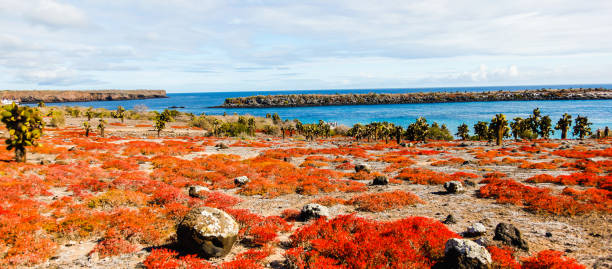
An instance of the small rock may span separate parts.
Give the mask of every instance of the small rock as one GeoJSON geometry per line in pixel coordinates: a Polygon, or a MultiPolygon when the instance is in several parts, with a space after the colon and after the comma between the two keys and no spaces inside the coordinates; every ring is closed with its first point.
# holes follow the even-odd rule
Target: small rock
{"type": "Polygon", "coordinates": [[[469,165],[470,163],[470,162],[466,160],[466,162],[465,160],[462,164],[463,167],[465,165],[469,165]]]}
{"type": "Polygon", "coordinates": [[[216,145],[217,148],[222,149],[227,149],[229,148],[226,144],[222,143],[220,143],[216,145]]]}
{"type": "Polygon", "coordinates": [[[451,194],[457,193],[461,193],[465,191],[461,182],[459,181],[447,181],[449,182],[445,182],[444,185],[443,185],[447,192],[451,194]]]}
{"type": "Polygon", "coordinates": [[[328,208],[322,205],[312,203],[314,204],[308,204],[304,206],[301,210],[300,215],[300,219],[306,221],[310,219],[317,219],[321,217],[328,217],[330,216],[328,208]]]}
{"type": "Polygon", "coordinates": [[[45,165],[50,164],[50,161],[45,159],[41,160],[40,163],[41,165],[45,165]]]}
{"type": "Polygon", "coordinates": [[[199,193],[203,191],[209,192],[208,191],[210,190],[206,187],[202,186],[190,186],[188,192],[190,197],[198,198],[202,198],[204,197],[200,194],[199,193]]]}
{"type": "Polygon", "coordinates": [[[215,208],[203,207],[199,207],[191,210],[178,225],[176,234],[178,243],[187,249],[195,252],[205,257],[221,257],[228,254],[236,241],[239,230],[239,225],[230,215],[225,212],[215,208]]]}
{"type": "Polygon", "coordinates": [[[525,240],[521,238],[521,233],[514,225],[505,223],[499,223],[495,229],[495,235],[493,239],[496,240],[501,241],[505,244],[517,247],[527,251],[529,250],[528,244],[525,240]]]}
{"type": "Polygon", "coordinates": [[[486,227],[481,223],[475,223],[468,227],[466,233],[464,233],[468,236],[478,236],[482,235],[486,233],[486,227]]]}
{"type": "Polygon", "coordinates": [[[234,180],[235,185],[239,186],[243,186],[244,185],[250,181],[248,177],[244,176],[239,176],[241,177],[236,177],[234,180]]]}
{"type": "Polygon", "coordinates": [[[449,214],[443,222],[445,224],[456,224],[457,222],[456,218],[451,214],[449,214]]]}
{"type": "Polygon", "coordinates": [[[489,269],[492,262],[490,253],[486,249],[486,248],[470,240],[453,238],[447,241],[445,245],[445,254],[444,261],[446,266],[442,268],[463,269],[489,269]]]}
{"type": "Polygon", "coordinates": [[[291,162],[292,160],[292,158],[290,157],[284,157],[283,160],[285,162],[291,162]]]}
{"type": "Polygon", "coordinates": [[[551,236],[552,238],[552,233],[551,232],[547,232],[546,231],[545,236],[550,238],[551,236]]]}
{"type": "Polygon", "coordinates": [[[470,180],[465,180],[464,183],[467,187],[468,186],[472,187],[476,186],[476,183],[474,181],[470,180]]]}
{"type": "Polygon", "coordinates": [[[376,176],[373,180],[372,185],[386,185],[390,182],[389,181],[387,177],[383,175],[378,175],[380,176],[376,176]]]}
{"type": "Polygon", "coordinates": [[[355,171],[357,172],[364,171],[368,173],[370,172],[370,168],[367,164],[363,164],[363,163],[361,164],[356,164],[355,167],[355,171]]]}

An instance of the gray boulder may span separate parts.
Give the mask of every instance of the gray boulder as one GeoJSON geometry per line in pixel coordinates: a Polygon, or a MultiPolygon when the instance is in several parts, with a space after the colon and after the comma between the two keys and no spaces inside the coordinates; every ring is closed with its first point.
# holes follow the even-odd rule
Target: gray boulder
{"type": "Polygon", "coordinates": [[[314,204],[308,204],[304,206],[301,210],[300,215],[300,219],[306,221],[310,219],[317,219],[321,217],[329,217],[330,215],[328,208],[322,205],[312,203],[314,204]]]}
{"type": "Polygon", "coordinates": [[[475,223],[468,227],[466,232],[466,236],[478,236],[482,235],[486,233],[486,227],[481,223],[475,223]]]}
{"type": "Polygon", "coordinates": [[[491,268],[492,259],[490,254],[486,248],[470,240],[453,238],[448,240],[445,245],[445,254],[444,261],[445,265],[444,268],[459,269],[486,269],[491,268]]]}
{"type": "Polygon", "coordinates": [[[213,257],[221,257],[228,254],[236,241],[239,230],[239,224],[228,214],[216,208],[200,207],[191,210],[178,225],[176,232],[178,243],[187,249],[208,258],[213,257]]]}
{"type": "Polygon", "coordinates": [[[514,225],[505,223],[499,223],[495,229],[495,234],[493,240],[502,241],[504,244],[514,246],[524,250],[528,251],[529,249],[527,242],[521,237],[521,233],[514,225]]]}
{"type": "Polygon", "coordinates": [[[355,171],[357,172],[364,171],[368,173],[371,171],[369,166],[367,164],[361,163],[363,164],[356,164],[355,167],[355,171]]]}
{"type": "Polygon", "coordinates": [[[461,193],[465,192],[465,190],[461,182],[459,181],[447,181],[449,182],[445,182],[444,185],[443,185],[447,192],[451,194],[457,193],[461,193]]]}
{"type": "Polygon", "coordinates": [[[234,180],[235,185],[239,186],[243,186],[244,185],[250,181],[248,177],[244,176],[239,176],[241,177],[236,177],[234,180]]]}

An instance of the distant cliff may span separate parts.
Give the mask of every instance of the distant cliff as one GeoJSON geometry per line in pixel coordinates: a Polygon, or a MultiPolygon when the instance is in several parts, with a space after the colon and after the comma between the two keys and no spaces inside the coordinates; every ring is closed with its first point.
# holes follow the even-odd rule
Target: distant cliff
{"type": "Polygon", "coordinates": [[[36,103],[40,101],[47,103],[70,102],[105,101],[122,100],[148,99],[155,98],[167,98],[166,91],[164,90],[0,90],[0,99],[18,100],[22,103],[36,103]]]}
{"type": "Polygon", "coordinates": [[[590,88],[586,89],[552,89],[509,91],[465,92],[426,92],[391,94],[380,94],[376,93],[362,94],[305,94],[283,95],[251,96],[247,97],[227,98],[223,104],[216,107],[229,108],[254,108],[287,107],[323,106],[346,105],[365,105],[388,104],[433,103],[464,102],[505,101],[550,100],[587,100],[612,99],[612,90],[600,88],[595,89],[590,88]]]}

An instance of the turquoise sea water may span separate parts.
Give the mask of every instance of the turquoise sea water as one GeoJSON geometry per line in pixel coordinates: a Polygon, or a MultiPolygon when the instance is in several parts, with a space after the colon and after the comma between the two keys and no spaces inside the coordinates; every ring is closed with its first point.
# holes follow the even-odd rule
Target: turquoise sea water
{"type": "MultiPolygon", "coordinates": [[[[150,109],[159,111],[172,106],[183,107],[177,110],[196,114],[219,115],[225,112],[229,114],[237,113],[241,115],[248,114],[258,116],[264,116],[268,113],[277,113],[283,118],[298,119],[306,123],[310,123],[322,120],[350,126],[356,123],[368,123],[374,121],[386,121],[405,126],[414,121],[417,117],[422,116],[430,122],[434,121],[446,124],[453,133],[461,123],[466,123],[471,127],[478,121],[490,120],[496,113],[504,113],[509,120],[517,116],[525,118],[530,114],[533,109],[539,107],[543,115],[551,115],[554,124],[563,113],[571,113],[574,118],[578,115],[587,116],[592,123],[592,131],[607,126],[612,127],[612,100],[542,101],[518,101],[451,103],[421,104],[338,106],[281,108],[240,108],[236,109],[214,108],[209,107],[222,104],[225,98],[258,95],[281,94],[322,93],[400,93],[424,91],[443,91],[447,92],[513,90],[549,88],[558,89],[564,88],[597,87],[612,89],[612,84],[592,84],[590,85],[554,85],[520,86],[468,87],[418,89],[414,88],[400,89],[362,89],[328,90],[236,92],[188,93],[169,93],[168,98],[160,99],[117,101],[78,102],[74,103],[57,103],[48,105],[71,105],[99,107],[110,109],[114,109],[119,105],[129,109],[138,104],[144,104],[150,109]]],[[[556,131],[555,138],[560,135],[556,131]]]]}

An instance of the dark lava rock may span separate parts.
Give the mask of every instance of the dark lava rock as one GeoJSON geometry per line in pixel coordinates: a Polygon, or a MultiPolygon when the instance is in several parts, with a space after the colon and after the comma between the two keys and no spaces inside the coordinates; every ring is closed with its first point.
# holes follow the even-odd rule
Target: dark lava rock
{"type": "Polygon", "coordinates": [[[374,178],[372,182],[372,185],[386,185],[390,182],[389,181],[387,177],[383,175],[379,175],[374,178]]]}
{"type": "Polygon", "coordinates": [[[493,239],[496,240],[501,241],[505,244],[517,247],[524,250],[528,251],[529,249],[527,242],[521,238],[521,233],[514,225],[505,223],[499,223],[495,229],[495,235],[493,239]]]}
{"type": "Polygon", "coordinates": [[[451,214],[449,214],[443,222],[445,224],[456,224],[457,222],[456,218],[451,214]]]}

